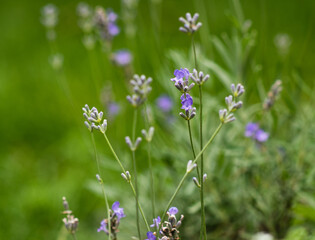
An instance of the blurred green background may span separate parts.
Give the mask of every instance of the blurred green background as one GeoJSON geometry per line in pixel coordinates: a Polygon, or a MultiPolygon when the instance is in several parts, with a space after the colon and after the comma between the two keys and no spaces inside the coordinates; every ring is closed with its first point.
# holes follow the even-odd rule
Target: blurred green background
{"type": "MultiPolygon", "coordinates": [[[[180,24],[178,18],[188,12],[199,12],[203,25],[196,36],[198,60],[202,70],[210,74],[211,78],[205,87],[205,138],[208,139],[219,122],[217,111],[224,106],[224,97],[229,94],[228,84],[242,82],[245,86],[244,106],[237,115],[237,121],[225,127],[207,154],[206,170],[208,174],[206,199],[209,239],[250,239],[252,234],[262,231],[269,232],[277,239],[312,239],[315,222],[315,173],[314,160],[315,126],[314,122],[315,4],[314,0],[240,0],[162,0],[140,1],[131,8],[126,10],[126,2],[118,1],[88,1],[93,8],[98,5],[113,9],[119,16],[118,22],[121,32],[113,41],[113,50],[129,49],[133,56],[132,68],[135,73],[153,77],[153,88],[148,105],[156,131],[152,151],[156,181],[158,210],[162,211],[185,170],[187,161],[191,156],[185,122],[178,115],[180,105],[179,96],[171,81],[174,69],[182,67],[193,68],[193,62],[190,38],[178,31],[180,24]],[[250,121],[259,121],[271,137],[261,150],[250,140],[243,137],[245,125],[250,121]],[[261,105],[270,87],[277,78],[283,81],[283,91],[273,111],[261,117],[261,105]],[[156,106],[156,99],[162,94],[168,94],[174,100],[174,107],[167,117],[156,106]],[[275,43],[278,34],[287,34],[290,43],[284,54],[275,43]],[[134,36],[126,34],[125,14],[132,14],[135,18],[129,24],[137,30],[134,36]]],[[[0,204],[0,239],[66,239],[62,221],[62,196],[67,196],[71,208],[80,220],[78,239],[104,239],[105,234],[95,232],[105,214],[105,208],[98,184],[95,179],[96,167],[90,135],[83,123],[81,108],[86,104],[97,107],[108,117],[106,107],[101,100],[101,93],[107,95],[121,106],[120,114],[109,120],[108,135],[127,168],[131,168],[131,157],[123,138],[131,133],[132,110],[125,98],[128,92],[123,70],[111,64],[105,52],[98,46],[89,51],[83,47],[76,9],[78,1],[19,1],[1,1],[0,6],[0,26],[2,31],[0,39],[0,107],[1,111],[0,138],[0,183],[1,191],[0,204]],[[47,3],[54,3],[59,9],[56,44],[64,59],[63,71],[53,71],[48,60],[52,53],[45,35],[45,29],[40,22],[40,9],[47,3]]],[[[136,234],[132,194],[120,175],[120,170],[107,148],[102,136],[95,136],[110,202],[120,201],[128,217],[121,221],[121,239],[129,239],[136,234]]],[[[174,203],[186,217],[182,229],[182,239],[198,239],[199,219],[199,194],[191,181],[187,181],[174,203]]],[[[141,198],[148,215],[151,220],[146,152],[144,143],[139,152],[138,162],[140,174],[141,198]]],[[[195,139],[199,139],[197,119],[193,125],[195,139]]],[[[145,123],[141,120],[136,130],[139,135],[145,123]]]]}

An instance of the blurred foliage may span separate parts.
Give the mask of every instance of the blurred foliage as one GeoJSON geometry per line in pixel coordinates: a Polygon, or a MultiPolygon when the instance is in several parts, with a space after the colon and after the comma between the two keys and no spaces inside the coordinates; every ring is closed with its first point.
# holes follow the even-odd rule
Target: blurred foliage
{"type": "MultiPolygon", "coordinates": [[[[211,79],[204,85],[204,137],[208,140],[218,123],[218,110],[224,106],[224,97],[228,94],[230,83],[242,82],[245,86],[244,106],[237,114],[237,120],[225,127],[206,152],[205,167],[208,175],[205,198],[207,218],[208,239],[250,239],[256,232],[269,232],[277,239],[313,239],[315,226],[315,184],[314,149],[315,140],[314,85],[314,18],[315,2],[311,0],[273,1],[202,0],[190,1],[160,0],[140,1],[128,9],[123,1],[88,1],[91,6],[101,5],[112,9],[119,14],[118,24],[123,31],[114,40],[112,49],[129,49],[133,55],[132,71],[153,77],[153,90],[146,108],[150,112],[156,131],[152,145],[152,154],[156,184],[157,210],[162,211],[183,174],[191,154],[186,123],[178,117],[180,102],[178,93],[169,79],[173,76],[174,69],[182,67],[193,68],[193,57],[190,38],[178,31],[178,17],[188,12],[199,12],[203,25],[196,37],[198,59],[201,69],[211,75],[211,79]],[[270,139],[261,147],[244,137],[244,128],[249,121],[259,122],[262,128],[270,133],[270,139]],[[273,109],[267,113],[262,112],[262,104],[270,87],[277,78],[283,81],[283,90],[273,109]],[[162,94],[168,94],[174,100],[174,108],[168,115],[156,107],[156,98],[162,94]],[[276,43],[285,32],[291,40],[288,51],[282,51],[276,43]],[[133,21],[128,21],[130,14],[135,17],[133,21]],[[134,36],[127,26],[135,29],[134,36]]],[[[0,24],[2,31],[0,42],[1,53],[0,62],[0,107],[2,114],[0,129],[0,174],[1,198],[0,239],[68,239],[61,221],[62,196],[67,196],[71,208],[80,221],[78,239],[103,239],[105,234],[95,232],[106,212],[99,186],[95,179],[96,167],[90,136],[83,123],[81,108],[86,103],[104,111],[107,118],[107,107],[101,96],[107,97],[121,105],[121,112],[114,118],[109,118],[108,136],[126,167],[131,169],[131,157],[123,138],[131,133],[132,110],[125,99],[129,91],[124,70],[112,64],[100,46],[88,51],[82,45],[82,33],[77,24],[76,6],[78,1],[52,1],[59,9],[59,22],[56,28],[57,38],[55,47],[64,57],[63,71],[53,71],[48,60],[53,53],[45,37],[45,29],[40,23],[40,9],[46,2],[41,1],[23,2],[1,1],[0,6],[0,24]]],[[[130,190],[120,176],[120,170],[106,146],[102,136],[96,135],[97,148],[100,156],[102,172],[110,202],[120,201],[128,217],[121,220],[119,239],[130,239],[136,232],[134,201],[130,190]]],[[[174,203],[185,216],[181,230],[183,239],[198,239],[200,224],[199,192],[190,179],[184,185],[174,203]]],[[[145,143],[137,153],[141,194],[140,198],[148,219],[152,219],[145,143]]],[[[195,142],[198,143],[198,116],[192,123],[195,142]]],[[[137,135],[146,125],[142,120],[137,127],[137,135]]],[[[198,113],[198,98],[194,97],[198,113]]],[[[198,96],[196,88],[191,95],[198,96]]]]}

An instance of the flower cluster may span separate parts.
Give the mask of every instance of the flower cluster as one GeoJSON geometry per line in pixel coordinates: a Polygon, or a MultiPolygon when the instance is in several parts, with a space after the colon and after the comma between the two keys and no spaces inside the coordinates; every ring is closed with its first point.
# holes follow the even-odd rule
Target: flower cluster
{"type": "MultiPolygon", "coordinates": [[[[126,217],[125,213],[124,215],[124,211],[123,208],[119,208],[120,203],[117,201],[113,203],[112,208],[110,211],[110,226],[111,232],[110,230],[113,239],[116,239],[116,236],[118,232],[119,223],[121,218],[126,217]]],[[[103,219],[100,224],[100,228],[98,228],[97,232],[103,231],[107,234],[109,234],[108,227],[108,219],[103,219]]]]}
{"type": "Polygon", "coordinates": [[[240,108],[241,108],[243,104],[242,101],[237,101],[237,98],[243,94],[245,90],[244,91],[244,87],[240,84],[237,84],[236,88],[234,84],[231,85],[231,90],[233,95],[229,95],[229,96],[225,98],[226,106],[227,104],[227,109],[223,109],[219,111],[219,116],[222,123],[228,123],[234,121],[235,119],[233,112],[234,112],[240,108]]]}
{"type": "Polygon", "coordinates": [[[182,106],[181,109],[185,109],[185,113],[181,112],[180,111],[180,116],[182,116],[185,120],[189,120],[193,118],[196,114],[196,108],[192,107],[193,103],[193,99],[189,93],[195,84],[193,83],[189,83],[189,77],[191,76],[188,69],[186,68],[181,68],[180,70],[176,69],[174,72],[175,77],[170,80],[174,82],[175,82],[175,87],[182,93],[183,93],[180,98],[182,106]]]}
{"type": "MultiPolygon", "coordinates": [[[[182,214],[180,220],[177,221],[176,216],[174,216],[178,213],[178,209],[175,207],[171,207],[167,213],[168,217],[168,221],[164,221],[160,230],[159,233],[162,237],[157,239],[161,240],[176,240],[180,239],[179,237],[179,233],[178,229],[181,225],[181,224],[184,217],[182,214]]],[[[158,215],[158,217],[153,219],[153,224],[150,225],[151,228],[154,228],[159,229],[161,224],[161,219],[158,215]]],[[[155,240],[158,238],[156,237],[157,233],[149,231],[148,233],[147,231],[147,236],[148,238],[144,240],[155,240]]]]}
{"type": "Polygon", "coordinates": [[[65,226],[69,233],[73,234],[77,231],[78,225],[79,220],[72,215],[72,211],[69,209],[69,205],[65,197],[62,198],[63,202],[64,211],[62,213],[66,215],[66,216],[62,221],[64,222],[65,226]]]}
{"type": "Polygon", "coordinates": [[[132,142],[132,141],[129,136],[126,136],[125,139],[126,144],[128,145],[131,151],[136,151],[136,150],[141,142],[143,140],[141,139],[143,138],[139,137],[134,141],[136,142],[132,142]]]}
{"type": "Polygon", "coordinates": [[[148,94],[150,93],[152,89],[150,85],[152,81],[152,78],[150,77],[146,78],[145,74],[140,76],[136,74],[130,82],[130,83],[133,87],[133,93],[130,97],[130,95],[127,96],[127,100],[130,102],[133,107],[137,107],[144,103],[147,98],[148,94]]]}
{"type": "Polygon", "coordinates": [[[277,80],[272,86],[269,92],[268,91],[268,95],[263,104],[263,109],[266,110],[266,111],[271,109],[271,108],[274,104],[277,98],[282,90],[282,82],[281,80],[277,80]]]}
{"type": "Polygon", "coordinates": [[[113,37],[119,34],[120,30],[116,23],[117,18],[117,14],[115,13],[111,10],[106,10],[105,12],[105,9],[101,7],[97,7],[95,11],[94,21],[99,30],[100,37],[105,40],[112,40],[113,37]]]}
{"type": "Polygon", "coordinates": [[[103,121],[103,112],[98,112],[98,111],[94,106],[91,110],[87,104],[82,108],[83,112],[83,115],[86,120],[84,123],[91,132],[93,131],[93,129],[99,130],[100,132],[104,134],[106,132],[107,128],[107,121],[105,118],[103,121]]]}
{"type": "Polygon", "coordinates": [[[184,217],[182,214],[180,220],[177,221],[176,216],[174,216],[178,213],[178,209],[175,207],[171,207],[167,213],[168,217],[168,221],[165,221],[162,225],[160,232],[161,236],[162,236],[161,240],[175,240],[179,239],[179,233],[178,229],[181,225],[181,224],[184,217]]]}
{"type": "Polygon", "coordinates": [[[269,136],[269,134],[261,129],[259,128],[259,124],[251,122],[246,125],[245,133],[245,137],[248,137],[253,139],[258,142],[264,142],[268,140],[269,136]]]}
{"type": "Polygon", "coordinates": [[[178,18],[180,19],[178,20],[184,24],[184,26],[179,28],[179,30],[188,34],[192,34],[198,30],[202,25],[202,23],[198,22],[197,24],[198,17],[199,19],[199,14],[197,13],[195,13],[193,17],[192,17],[190,13],[186,13],[186,19],[182,17],[178,18]]]}

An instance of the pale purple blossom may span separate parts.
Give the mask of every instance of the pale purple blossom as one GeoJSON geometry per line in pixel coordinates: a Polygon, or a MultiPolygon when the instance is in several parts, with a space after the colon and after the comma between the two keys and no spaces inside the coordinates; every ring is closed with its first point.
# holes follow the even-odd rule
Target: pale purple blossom
{"type": "Polygon", "coordinates": [[[120,66],[124,66],[129,65],[132,59],[132,57],[131,53],[127,50],[118,50],[120,51],[116,51],[113,56],[113,59],[116,64],[120,66]]]}
{"type": "Polygon", "coordinates": [[[118,103],[114,102],[110,102],[107,107],[108,107],[108,114],[111,116],[116,116],[120,111],[120,105],[118,103]]]}
{"type": "Polygon", "coordinates": [[[248,137],[253,139],[259,142],[263,142],[267,141],[269,137],[269,133],[266,132],[259,128],[259,125],[256,123],[251,122],[247,124],[245,130],[245,137],[248,137]]]}
{"type": "Polygon", "coordinates": [[[167,95],[161,95],[161,96],[157,98],[156,103],[157,106],[160,110],[164,112],[168,112],[171,111],[171,110],[173,106],[173,102],[171,98],[167,95]]]}
{"type": "Polygon", "coordinates": [[[100,224],[100,228],[97,229],[97,232],[103,231],[108,234],[107,225],[107,224],[105,220],[106,219],[102,220],[100,224]]]}
{"type": "Polygon", "coordinates": [[[189,80],[188,82],[189,76],[190,74],[188,69],[186,68],[180,68],[182,69],[177,69],[174,71],[174,75],[175,77],[170,80],[174,82],[175,82],[175,87],[180,91],[184,93],[188,93],[192,88],[195,84],[193,83],[189,84],[189,80]]]}
{"type": "Polygon", "coordinates": [[[156,236],[151,232],[147,232],[147,236],[148,238],[144,240],[156,240],[156,236]]]}
{"type": "Polygon", "coordinates": [[[178,209],[175,207],[171,207],[168,212],[171,214],[169,215],[176,215],[178,213],[178,209]]]}
{"type": "Polygon", "coordinates": [[[120,219],[126,216],[124,213],[124,212],[123,208],[119,208],[120,203],[117,201],[112,205],[112,209],[114,213],[115,214],[116,214],[118,221],[118,223],[120,219]]]}
{"type": "Polygon", "coordinates": [[[149,226],[153,228],[154,227],[159,228],[160,222],[161,224],[161,219],[159,215],[158,217],[153,219],[153,224],[152,224],[149,226]]]}
{"type": "Polygon", "coordinates": [[[186,111],[192,109],[193,100],[191,96],[190,95],[186,93],[187,94],[183,94],[180,99],[181,99],[181,103],[182,105],[181,109],[184,109],[186,111]]]}

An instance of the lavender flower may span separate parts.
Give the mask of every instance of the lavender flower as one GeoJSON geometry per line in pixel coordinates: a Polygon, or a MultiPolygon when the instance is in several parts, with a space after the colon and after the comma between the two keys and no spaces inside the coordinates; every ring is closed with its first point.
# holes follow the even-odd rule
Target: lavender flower
{"type": "Polygon", "coordinates": [[[98,112],[98,111],[94,106],[91,110],[87,104],[82,108],[82,109],[84,113],[83,114],[84,118],[88,121],[83,122],[92,133],[93,129],[99,130],[100,132],[104,134],[106,132],[107,128],[107,121],[105,118],[103,121],[103,112],[98,112]]]}
{"type": "Polygon", "coordinates": [[[274,104],[277,98],[282,90],[282,81],[280,80],[276,80],[276,81],[272,86],[269,92],[268,91],[268,95],[263,104],[263,109],[266,110],[266,111],[271,109],[271,108],[274,104]]]}
{"type": "Polygon", "coordinates": [[[107,106],[108,110],[108,115],[113,117],[117,115],[120,111],[120,105],[118,103],[114,102],[109,102],[107,106]]]}
{"type": "Polygon", "coordinates": [[[127,50],[118,50],[120,51],[116,51],[113,55],[113,62],[119,66],[125,66],[129,65],[132,59],[132,57],[131,53],[127,50]]]}
{"type": "Polygon", "coordinates": [[[161,239],[166,239],[173,240],[180,239],[179,237],[179,233],[178,229],[181,225],[181,224],[184,217],[182,214],[180,220],[177,221],[176,216],[174,216],[178,213],[178,209],[175,207],[171,207],[167,213],[168,217],[168,221],[166,221],[164,222],[160,231],[160,233],[162,237],[161,239]]]}
{"type": "Polygon", "coordinates": [[[182,17],[178,18],[180,19],[178,20],[184,24],[184,26],[179,28],[179,30],[188,34],[192,34],[199,29],[202,25],[202,23],[198,22],[197,24],[198,17],[199,19],[199,14],[197,13],[195,13],[193,17],[192,17],[190,13],[186,13],[186,19],[182,17]]]}
{"type": "Polygon", "coordinates": [[[63,214],[66,214],[66,216],[62,221],[64,222],[65,226],[69,233],[73,234],[77,231],[78,225],[79,220],[72,215],[72,211],[69,209],[69,205],[65,197],[62,198],[63,202],[64,209],[63,214]]]}
{"type": "Polygon", "coordinates": [[[173,106],[173,102],[171,98],[167,95],[161,95],[161,96],[157,98],[156,103],[157,107],[163,112],[167,112],[171,111],[171,110],[173,106]]]}
{"type": "Polygon", "coordinates": [[[129,147],[131,151],[136,151],[136,150],[141,142],[142,140],[142,138],[140,137],[137,138],[134,143],[132,142],[129,136],[127,136],[126,138],[125,136],[125,141],[126,143],[129,147]]]}
{"type": "Polygon", "coordinates": [[[153,228],[154,227],[156,227],[158,229],[161,222],[161,219],[159,215],[158,217],[153,219],[153,224],[152,224],[149,226],[153,228]]]}
{"type": "Polygon", "coordinates": [[[181,103],[182,105],[181,109],[184,109],[186,111],[192,109],[193,100],[191,96],[187,93],[188,94],[183,94],[180,99],[181,99],[181,103]]]}
{"type": "Polygon", "coordinates": [[[269,134],[261,129],[260,129],[258,124],[256,123],[251,122],[249,123],[248,123],[245,129],[245,137],[248,137],[254,139],[256,141],[260,142],[264,142],[268,140],[269,136],[269,134]]]}
{"type": "Polygon", "coordinates": [[[174,72],[175,77],[170,80],[174,82],[175,82],[175,87],[180,91],[183,93],[188,93],[192,88],[195,84],[193,83],[189,84],[189,81],[188,81],[190,74],[188,69],[186,68],[181,68],[180,70],[176,69],[174,72]]]}
{"type": "Polygon", "coordinates": [[[147,232],[147,236],[148,238],[144,240],[156,240],[156,236],[151,232],[147,232]]]}
{"type": "Polygon", "coordinates": [[[150,85],[152,81],[152,78],[149,77],[147,78],[143,75],[140,76],[136,74],[130,82],[130,83],[133,87],[133,93],[130,97],[130,95],[127,96],[127,100],[130,102],[133,107],[137,107],[144,103],[147,98],[148,94],[150,93],[152,89],[150,85]]]}
{"type": "Polygon", "coordinates": [[[86,3],[82,2],[80,2],[77,7],[77,13],[79,17],[79,18],[78,24],[84,33],[88,34],[92,32],[95,24],[93,20],[93,11],[91,7],[86,3]]]}
{"type": "Polygon", "coordinates": [[[106,11],[101,7],[97,7],[95,11],[95,15],[94,20],[97,27],[98,27],[100,36],[104,39],[110,41],[115,36],[119,34],[120,30],[118,26],[116,24],[117,15],[111,10],[106,10],[106,11]]]}
{"type": "Polygon", "coordinates": [[[228,123],[234,121],[235,119],[233,112],[241,108],[243,104],[243,102],[241,101],[236,101],[238,96],[242,95],[244,91],[245,91],[243,86],[240,84],[237,85],[236,90],[234,84],[231,85],[231,90],[233,95],[229,95],[229,96],[225,98],[226,106],[227,104],[227,109],[223,109],[219,110],[219,114],[220,120],[222,123],[228,123]]]}
{"type": "MultiPolygon", "coordinates": [[[[118,228],[121,217],[122,218],[126,216],[124,213],[124,212],[123,208],[119,208],[120,203],[117,201],[113,203],[112,208],[110,211],[110,223],[112,238],[115,239],[118,232],[118,228]]],[[[108,226],[108,219],[105,219],[101,221],[100,226],[97,230],[98,232],[103,231],[107,234],[109,234],[109,232],[107,228],[108,226]]]]}

